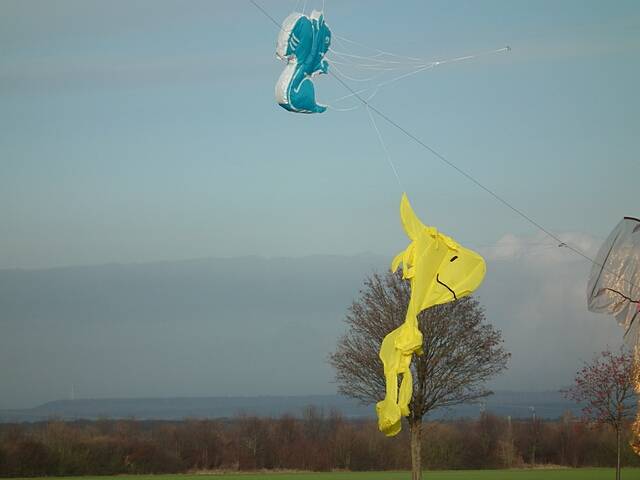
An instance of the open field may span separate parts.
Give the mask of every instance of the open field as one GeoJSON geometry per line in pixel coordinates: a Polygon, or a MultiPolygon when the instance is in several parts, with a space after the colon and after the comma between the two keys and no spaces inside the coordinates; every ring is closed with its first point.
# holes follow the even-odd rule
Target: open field
{"type": "MultiPolygon", "coordinates": [[[[615,470],[611,468],[598,468],[594,469],[557,469],[495,470],[426,471],[424,475],[424,480],[609,480],[615,478],[615,470]]],[[[205,475],[141,475],[117,476],[117,480],[225,480],[229,479],[244,480],[405,480],[410,478],[410,472],[340,472],[338,473],[301,473],[227,474],[205,475]]],[[[622,469],[622,479],[627,480],[640,480],[640,469],[636,468],[622,469]]],[[[57,477],[57,480],[104,480],[105,476],[86,476],[84,477],[57,477]]],[[[49,477],[41,477],[36,480],[49,480],[49,477]]]]}

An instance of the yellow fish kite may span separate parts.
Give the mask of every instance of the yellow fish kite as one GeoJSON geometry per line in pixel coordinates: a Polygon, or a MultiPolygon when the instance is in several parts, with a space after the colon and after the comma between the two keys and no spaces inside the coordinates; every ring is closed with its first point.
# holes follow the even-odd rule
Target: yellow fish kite
{"type": "Polygon", "coordinates": [[[451,238],[439,232],[436,228],[424,225],[413,211],[406,195],[403,193],[400,210],[401,218],[404,229],[411,242],[406,249],[394,258],[391,269],[395,272],[402,263],[403,278],[410,280],[411,294],[405,322],[386,336],[382,343],[379,355],[383,363],[386,386],[386,394],[384,400],[377,403],[376,407],[379,429],[388,436],[395,436],[401,429],[401,417],[409,415],[409,403],[414,389],[410,367],[413,353],[422,354],[423,337],[418,327],[418,314],[423,310],[435,305],[443,304],[471,294],[482,282],[486,269],[484,260],[479,254],[461,246],[451,238]],[[402,379],[398,390],[398,377],[401,373],[402,379]]]}

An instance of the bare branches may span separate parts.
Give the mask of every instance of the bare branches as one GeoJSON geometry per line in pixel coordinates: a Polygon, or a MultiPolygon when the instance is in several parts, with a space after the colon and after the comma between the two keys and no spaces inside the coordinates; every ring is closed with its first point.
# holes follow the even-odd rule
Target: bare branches
{"type": "Polygon", "coordinates": [[[572,387],[562,391],[565,397],[585,405],[582,410],[585,418],[600,423],[606,423],[619,430],[624,420],[632,415],[634,407],[632,400],[634,396],[632,385],[633,357],[629,352],[622,350],[617,354],[607,351],[602,352],[600,356],[590,363],[586,363],[577,373],[572,387]]]}
{"type": "MultiPolygon", "coordinates": [[[[430,308],[419,315],[419,326],[424,338],[423,355],[414,356],[412,367],[414,378],[414,387],[410,421],[419,421],[432,410],[477,400],[492,393],[483,387],[484,382],[505,369],[510,355],[504,350],[501,332],[486,323],[484,312],[478,301],[469,296],[454,302],[430,308]]],[[[359,299],[352,304],[345,320],[349,329],[339,341],[336,351],[331,355],[329,361],[335,369],[339,392],[368,404],[379,401],[384,395],[384,383],[383,368],[377,353],[384,336],[403,322],[410,296],[409,284],[397,274],[389,274],[382,276],[376,274],[366,280],[359,299]]]]}
{"type": "MultiPolygon", "coordinates": [[[[582,409],[585,418],[598,423],[611,425],[616,433],[616,447],[617,453],[616,480],[620,480],[621,464],[621,432],[625,419],[631,417],[634,407],[631,401],[635,395],[632,387],[634,372],[634,357],[622,348],[618,355],[606,350],[590,363],[585,363],[582,369],[576,373],[573,387],[562,391],[565,397],[586,405],[582,409]]],[[[636,443],[632,442],[632,448],[636,450],[636,443]]]]}

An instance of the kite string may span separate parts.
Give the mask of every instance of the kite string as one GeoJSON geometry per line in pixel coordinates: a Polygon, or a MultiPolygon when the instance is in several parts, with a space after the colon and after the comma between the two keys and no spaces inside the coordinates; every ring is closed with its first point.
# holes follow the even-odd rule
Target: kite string
{"type": "MultiPolygon", "coordinates": [[[[353,111],[359,109],[363,107],[361,103],[351,107],[337,107],[333,105],[329,104],[327,104],[327,108],[328,108],[334,111],[342,112],[346,112],[353,111]]],[[[367,102],[371,100],[377,95],[378,91],[377,89],[373,91],[373,93],[367,98],[367,102]]]]}
{"type": "MultiPolygon", "coordinates": [[[[360,94],[373,90],[373,92],[367,99],[367,103],[376,96],[381,87],[389,85],[405,78],[416,74],[435,66],[433,63],[429,65],[426,65],[388,80],[369,87],[362,88],[356,92],[360,94]]],[[[328,106],[335,111],[344,112],[352,111],[361,108],[362,104],[347,108],[342,108],[336,107],[332,104],[345,100],[354,96],[353,94],[349,94],[337,98],[331,101],[328,106]]],[[[342,71],[334,66],[333,69],[340,75],[348,79],[349,79],[342,71]]]]}
{"type": "MultiPolygon", "coordinates": [[[[251,3],[258,9],[278,27],[278,29],[282,31],[282,26],[263,8],[253,0],[249,0],[250,4],[251,3]]],[[[306,2],[306,0],[305,0],[305,4],[306,2]]]]}
{"type": "MultiPolygon", "coordinates": [[[[563,244],[562,240],[497,194],[435,150],[419,139],[368,102],[359,93],[355,91],[344,81],[329,70],[329,74],[333,76],[341,85],[351,92],[349,96],[355,96],[362,103],[388,123],[396,128],[416,143],[429,151],[435,156],[482,189],[488,193],[501,203],[510,209],[560,244],[563,244]]],[[[265,10],[254,0],[248,0],[277,26],[279,30],[282,30],[281,25],[265,10]]],[[[595,264],[596,262],[585,254],[565,243],[565,246],[595,264]]],[[[510,47],[504,47],[506,50],[510,47]]]]}
{"type": "MultiPolygon", "coordinates": [[[[401,56],[380,50],[381,53],[374,56],[364,56],[351,53],[343,52],[336,50],[331,47],[329,49],[332,53],[342,57],[352,58],[358,60],[364,60],[377,63],[381,65],[406,65],[410,66],[415,65],[422,65],[435,63],[437,64],[450,63],[458,61],[476,58],[482,56],[511,50],[510,46],[506,46],[501,48],[480,52],[475,54],[437,61],[432,61],[422,58],[401,56]],[[388,55],[404,61],[398,61],[380,58],[383,55],[388,55]]],[[[340,38],[336,36],[333,37],[340,38]]]]}
{"type": "MultiPolygon", "coordinates": [[[[399,76],[372,86],[366,87],[358,90],[358,93],[364,93],[370,91],[372,91],[371,95],[367,98],[367,102],[371,101],[378,93],[381,87],[389,85],[405,78],[416,74],[434,66],[432,65],[427,65],[411,72],[405,73],[399,76]]],[[[352,111],[363,107],[361,103],[353,107],[343,108],[335,107],[334,104],[353,97],[353,93],[348,95],[345,95],[332,100],[328,105],[328,107],[335,111],[344,112],[352,111]]],[[[343,77],[355,81],[365,81],[361,79],[350,78],[334,65],[333,70],[343,77]]],[[[370,79],[373,80],[375,76],[370,79]]]]}
{"type": "MultiPolygon", "coordinates": [[[[479,57],[480,56],[507,51],[511,51],[509,46],[489,51],[483,52],[477,54],[458,57],[443,60],[435,61],[425,64],[414,70],[403,74],[399,76],[380,83],[373,87],[377,89],[394,83],[407,77],[415,75],[425,70],[433,68],[440,65],[462,61],[479,57]]],[[[363,98],[358,98],[360,94],[369,90],[372,88],[367,88],[356,91],[348,87],[346,83],[342,82],[351,93],[333,100],[334,103],[354,96],[363,103],[363,98]]],[[[335,74],[333,74],[334,78],[338,78],[335,74]]],[[[333,72],[329,71],[330,75],[333,72]]]]}
{"type": "Polygon", "coordinates": [[[423,64],[428,62],[424,59],[420,59],[409,61],[405,60],[401,61],[382,59],[379,55],[373,56],[363,56],[345,52],[339,51],[330,46],[329,51],[338,56],[350,58],[356,60],[364,60],[377,63],[381,65],[410,65],[423,64]]]}
{"type": "Polygon", "coordinates": [[[385,154],[385,157],[395,176],[401,191],[405,191],[399,176],[388,149],[379,129],[371,112],[367,105],[366,110],[372,126],[376,133],[380,144],[385,154]]]}
{"type": "Polygon", "coordinates": [[[371,70],[378,72],[391,71],[395,71],[405,69],[410,67],[408,66],[404,67],[402,66],[398,67],[394,66],[382,67],[372,64],[362,64],[345,62],[337,59],[337,58],[326,55],[325,54],[325,58],[333,65],[340,65],[356,69],[371,70]]]}
{"type": "Polygon", "coordinates": [[[585,254],[562,241],[561,239],[503,198],[492,190],[483,184],[474,177],[449,160],[437,151],[422,141],[403,127],[372,105],[371,105],[347,84],[336,75],[331,75],[341,84],[355,97],[388,123],[393,126],[419,145],[431,152],[435,156],[462,175],[495,198],[497,200],[523,218],[560,244],[564,243],[566,247],[574,251],[585,258],[595,263],[596,262],[585,254]]]}
{"type": "Polygon", "coordinates": [[[533,225],[548,236],[557,242],[559,247],[565,247],[587,260],[591,263],[600,267],[604,270],[636,288],[640,287],[617,273],[606,269],[604,265],[589,256],[577,248],[563,241],[556,235],[502,197],[468,173],[449,160],[437,151],[425,143],[364,99],[340,78],[329,71],[336,80],[355,95],[358,99],[375,113],[419,145],[431,152],[432,154],[492,196],[498,201],[510,209],[515,213],[533,225]]]}
{"type": "MultiPolygon", "coordinates": [[[[376,93],[380,88],[394,83],[408,77],[419,73],[430,68],[433,68],[433,65],[429,65],[417,69],[411,72],[406,73],[399,76],[383,82],[377,84],[372,87],[364,88],[357,91],[351,90],[353,93],[339,97],[333,100],[333,103],[341,101],[355,96],[357,97],[361,94],[370,90],[374,90],[376,93]]],[[[337,76],[331,71],[328,73],[332,73],[335,78],[337,76]]]]}
{"type": "Polygon", "coordinates": [[[337,65],[332,64],[331,67],[334,70],[344,78],[351,81],[358,82],[369,82],[376,79],[376,78],[380,77],[381,73],[379,72],[367,78],[358,78],[348,75],[336,66],[337,65]]]}
{"type": "Polygon", "coordinates": [[[342,36],[336,34],[331,35],[341,41],[346,42],[351,44],[378,52],[379,55],[384,55],[416,61],[425,61],[420,58],[401,55],[396,54],[386,51],[381,50],[377,48],[368,46],[364,44],[354,41],[342,36]]]}
{"type": "MultiPolygon", "coordinates": [[[[332,76],[363,104],[420,146],[427,150],[439,159],[504,205],[525,220],[534,226],[561,245],[587,260],[593,264],[605,269],[605,266],[595,260],[577,248],[563,241],[557,236],[489,188],[483,184],[470,174],[463,170],[434,149],[425,143],[378,109],[369,103],[364,99],[346,83],[332,72],[327,72],[332,76]]],[[[252,4],[276,25],[279,30],[282,30],[281,25],[265,10],[254,0],[248,0],[252,4]]],[[[636,288],[640,288],[639,286],[624,278],[615,272],[607,271],[610,273],[636,288]]],[[[504,48],[510,51],[510,46],[504,48]]]]}

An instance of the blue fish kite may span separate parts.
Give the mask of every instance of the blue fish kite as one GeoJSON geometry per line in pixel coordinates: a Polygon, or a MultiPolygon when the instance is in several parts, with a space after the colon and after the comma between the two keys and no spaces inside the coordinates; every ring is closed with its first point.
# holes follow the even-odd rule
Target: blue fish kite
{"type": "Polygon", "coordinates": [[[325,111],[327,107],[316,102],[314,85],[311,77],[328,72],[329,65],[324,57],[329,48],[331,41],[331,32],[325,22],[322,12],[313,11],[310,16],[295,12],[289,15],[283,22],[277,43],[276,56],[288,62],[278,81],[275,90],[276,100],[280,106],[292,112],[305,113],[320,113],[325,111]]]}

